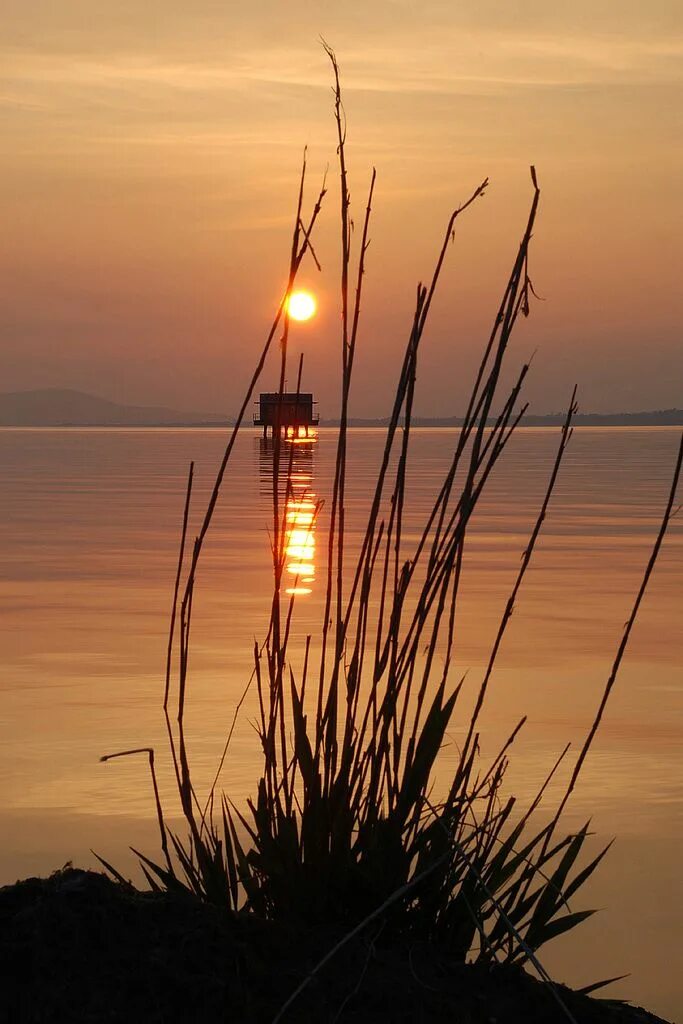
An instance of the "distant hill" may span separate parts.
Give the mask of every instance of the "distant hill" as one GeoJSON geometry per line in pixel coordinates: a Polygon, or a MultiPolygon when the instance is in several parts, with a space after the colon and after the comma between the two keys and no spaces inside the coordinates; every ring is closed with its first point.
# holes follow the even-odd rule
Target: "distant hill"
{"type": "Polygon", "coordinates": [[[130,426],[213,425],[227,422],[227,417],[217,414],[180,411],[164,407],[131,406],[114,402],[76,390],[66,389],[44,389],[0,394],[0,426],[130,426]]]}
{"type": "MultiPolygon", "coordinates": [[[[216,413],[181,411],[165,407],[135,406],[116,403],[84,392],[68,389],[45,389],[0,394],[0,426],[27,427],[97,426],[106,427],[207,426],[223,426],[234,422],[234,418],[216,413]]],[[[610,414],[590,413],[577,414],[574,420],[575,426],[683,426],[683,409],[610,414]]],[[[564,422],[565,412],[543,415],[526,415],[522,422],[523,426],[554,426],[564,422]]],[[[415,417],[412,424],[419,427],[457,427],[462,425],[462,417],[427,418],[415,417]]],[[[388,419],[370,419],[352,418],[349,426],[382,427],[387,425],[388,419]]],[[[338,426],[339,420],[321,420],[322,426],[338,426]]]]}
{"type": "MultiPolygon", "coordinates": [[[[600,413],[577,413],[573,419],[573,423],[577,426],[683,426],[683,410],[679,409],[647,411],[631,413],[604,414],[600,413]]],[[[527,426],[556,425],[563,423],[566,417],[566,412],[543,416],[533,415],[524,416],[523,425],[527,426]]]]}
{"type": "MultiPolygon", "coordinates": [[[[683,426],[683,409],[669,409],[663,410],[611,414],[593,413],[580,413],[575,415],[573,422],[575,426],[683,426]]],[[[566,412],[541,415],[526,414],[521,422],[521,426],[534,427],[562,425],[566,417],[566,412]]],[[[463,417],[428,418],[415,416],[412,421],[414,427],[460,427],[463,423],[463,417]]],[[[349,422],[350,426],[363,427],[382,427],[388,424],[388,418],[378,419],[351,418],[349,422]]],[[[321,420],[322,426],[337,426],[340,420],[321,420]]]]}

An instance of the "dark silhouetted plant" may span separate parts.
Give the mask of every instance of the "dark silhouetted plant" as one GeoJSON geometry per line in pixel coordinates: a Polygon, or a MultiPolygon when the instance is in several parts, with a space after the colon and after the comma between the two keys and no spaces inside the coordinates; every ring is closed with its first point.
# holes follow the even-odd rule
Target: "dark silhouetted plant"
{"type": "Polygon", "coordinates": [[[682,449],[657,540],[598,711],[557,812],[540,828],[531,819],[567,750],[561,755],[532,804],[522,812],[501,791],[509,749],[525,719],[489,766],[480,765],[478,725],[504,635],[545,517],[572,429],[575,395],[571,400],[550,471],[546,493],[500,623],[456,765],[445,792],[432,796],[437,758],[456,709],[462,683],[451,679],[457,615],[467,534],[488,481],[527,407],[519,402],[528,366],[523,365],[510,392],[501,397],[501,373],[517,318],[528,316],[533,293],[527,258],[541,195],[533,167],[531,209],[475,378],[461,431],[455,433],[452,459],[415,544],[404,537],[406,486],[416,371],[430,309],[460,217],[486,192],[486,179],[449,218],[430,281],[417,287],[414,314],[401,360],[385,445],[359,551],[351,560],[345,546],[348,407],[358,335],[375,176],[373,170],[355,261],[346,160],[346,127],[336,57],[326,45],[333,71],[341,192],[341,413],[327,541],[327,579],[321,635],[307,638],[301,667],[289,657],[294,596],[283,595],[288,487],[283,498],[279,472],[291,453],[275,431],[272,498],[273,589],[269,630],[262,646],[255,645],[252,682],[258,693],[263,770],[247,809],[236,809],[218,789],[219,770],[208,797],[200,799],[192,784],[184,727],[193,600],[200,557],[235,441],[275,336],[280,329],[280,392],[285,384],[289,326],[286,303],[305,254],[312,252],[312,236],[326,191],[324,183],[307,223],[303,220],[305,157],[301,176],[286,289],[231,434],[199,532],[186,551],[192,476],[190,468],[169,640],[164,708],[178,791],[189,835],[170,834],[157,799],[164,863],[138,855],[152,888],[184,889],[232,911],[336,927],[348,938],[381,916],[384,937],[437,940],[459,960],[530,962],[547,981],[536,951],[593,913],[570,908],[570,902],[607,851],[580,867],[589,825],[572,834],[558,834],[560,818],[602,717],[641,600],[672,512],[682,449]],[[169,710],[172,694],[176,709],[175,726],[169,710]],[[173,689],[174,651],[179,675],[173,689]]]}

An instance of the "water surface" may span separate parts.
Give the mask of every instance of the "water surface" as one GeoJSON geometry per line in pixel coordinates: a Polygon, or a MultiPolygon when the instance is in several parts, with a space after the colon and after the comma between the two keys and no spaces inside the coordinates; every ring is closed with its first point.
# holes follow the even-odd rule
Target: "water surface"
{"type": "MultiPolygon", "coordinates": [[[[131,759],[100,765],[102,753],[149,744],[165,749],[161,705],[168,621],[188,463],[197,463],[191,527],[195,529],[225,441],[217,430],[5,430],[0,430],[2,484],[0,550],[0,826],[7,837],[0,849],[0,882],[53,869],[67,859],[91,865],[90,847],[120,856],[128,842],[154,844],[151,796],[144,764],[131,759]]],[[[594,713],[652,544],[669,488],[679,436],[675,428],[576,430],[543,532],[501,652],[483,725],[483,755],[492,755],[523,712],[530,717],[513,755],[508,782],[522,798],[529,797],[566,741],[579,746],[594,713]]],[[[613,990],[671,1015],[683,1011],[683,983],[662,964],[660,951],[680,943],[674,893],[680,894],[678,865],[683,826],[680,755],[683,727],[682,672],[683,531],[679,517],[666,540],[611,702],[567,819],[570,827],[590,817],[599,838],[617,836],[619,840],[585,899],[608,909],[585,925],[581,937],[549,947],[544,959],[557,976],[576,984],[630,971],[633,977],[613,990]]],[[[267,626],[271,561],[268,530],[272,494],[271,453],[258,434],[245,430],[239,439],[209,541],[197,591],[188,716],[190,750],[200,786],[210,779],[251,666],[252,647],[267,626]]],[[[468,672],[463,712],[477,685],[546,484],[559,434],[555,429],[521,430],[492,478],[468,547],[454,676],[468,672]]],[[[287,589],[296,590],[295,634],[318,633],[325,583],[327,505],[313,521],[312,510],[331,496],[336,431],[322,430],[316,444],[296,446],[289,514],[287,589]]],[[[445,470],[457,432],[417,429],[412,442],[407,550],[445,470]]],[[[347,517],[350,551],[357,545],[383,442],[380,431],[351,431],[347,517]]],[[[238,724],[222,782],[237,801],[252,792],[260,761],[254,732],[255,696],[249,693],[238,724]]],[[[173,811],[171,773],[161,757],[161,787],[173,811]]],[[[459,736],[457,720],[444,753],[444,771],[453,760],[459,736]]]]}

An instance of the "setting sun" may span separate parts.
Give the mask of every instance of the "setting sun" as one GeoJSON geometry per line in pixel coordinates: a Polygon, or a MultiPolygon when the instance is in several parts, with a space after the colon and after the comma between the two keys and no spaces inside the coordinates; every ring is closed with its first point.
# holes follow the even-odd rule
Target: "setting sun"
{"type": "Polygon", "coordinates": [[[315,314],[317,306],[316,300],[312,294],[306,291],[296,291],[291,294],[287,304],[289,316],[293,319],[299,321],[307,321],[315,314]]]}

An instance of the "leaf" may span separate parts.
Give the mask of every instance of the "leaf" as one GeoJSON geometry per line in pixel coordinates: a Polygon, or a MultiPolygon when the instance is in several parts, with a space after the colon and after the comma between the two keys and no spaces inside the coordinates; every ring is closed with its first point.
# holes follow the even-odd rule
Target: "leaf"
{"type": "Polygon", "coordinates": [[[530,926],[532,930],[537,926],[550,920],[564,899],[563,888],[565,880],[581,849],[587,834],[588,822],[571,840],[558,866],[546,884],[540,898],[531,920],[530,926]]]}
{"type": "Polygon", "coordinates": [[[443,684],[438,690],[425,721],[416,747],[414,759],[410,767],[405,771],[398,802],[399,818],[404,820],[427,785],[434,761],[442,744],[444,734],[451,716],[457,695],[454,692],[442,707],[441,702],[444,690],[443,684]]]}
{"type": "Polygon", "coordinates": [[[224,841],[229,890],[231,896],[233,909],[237,911],[239,894],[238,885],[237,870],[229,819],[229,811],[226,798],[223,795],[222,802],[222,810],[224,837],[224,841]]]}
{"type": "Polygon", "coordinates": [[[146,879],[152,891],[158,893],[163,891],[162,888],[153,877],[144,864],[140,864],[141,868],[146,879]]]}
{"type": "Polygon", "coordinates": [[[172,833],[170,833],[171,839],[180,862],[186,877],[189,888],[197,895],[201,897],[203,894],[201,879],[197,868],[177,837],[172,833]]]}
{"type": "Polygon", "coordinates": [[[232,816],[228,811],[228,819],[230,826],[234,851],[239,874],[239,878],[249,901],[259,909],[263,909],[258,906],[260,902],[259,898],[261,894],[257,878],[253,874],[251,866],[239,840],[232,816]]]}
{"type": "Polygon", "coordinates": [[[566,914],[542,925],[534,927],[530,925],[525,937],[527,944],[535,951],[551,940],[570,930],[594,914],[596,910],[587,910],[566,914]]]}
{"type": "Polygon", "coordinates": [[[161,881],[167,891],[177,891],[185,888],[179,880],[166,869],[158,865],[136,849],[131,847],[131,849],[140,860],[142,869],[151,885],[158,891],[159,887],[149,877],[146,867],[150,869],[161,881]]]}
{"type": "Polygon", "coordinates": [[[590,876],[599,864],[612,845],[614,840],[612,840],[598,855],[595,859],[574,878],[565,891],[565,899],[569,900],[574,893],[579,889],[590,876]]]}
{"type": "Polygon", "coordinates": [[[123,886],[130,890],[134,888],[129,880],[125,879],[118,870],[114,868],[111,864],[94,851],[91,850],[92,853],[111,875],[123,886]]]}
{"type": "Polygon", "coordinates": [[[521,866],[531,867],[528,862],[531,853],[545,835],[547,829],[545,828],[536,835],[519,851],[513,849],[513,845],[523,830],[525,823],[521,822],[506,840],[503,846],[492,860],[486,879],[487,885],[492,892],[498,892],[503,886],[515,873],[521,866]],[[513,854],[513,858],[504,864],[505,859],[511,851],[513,854]]]}
{"type": "Polygon", "coordinates": [[[295,751],[302,778],[307,791],[313,787],[315,775],[313,756],[307,732],[307,719],[303,712],[303,706],[292,676],[291,681],[292,706],[295,736],[295,751]]]}
{"type": "Polygon", "coordinates": [[[588,995],[620,980],[622,980],[630,976],[629,973],[621,976],[617,976],[601,981],[589,985],[577,990],[581,995],[588,995]]]}
{"type": "MultiPolygon", "coordinates": [[[[534,892],[510,908],[505,908],[505,917],[499,914],[495,925],[491,933],[490,938],[492,942],[497,942],[506,934],[510,935],[509,921],[520,931],[526,916],[542,894],[544,887],[539,886],[534,892]]],[[[520,951],[515,948],[515,954],[520,951]]],[[[523,881],[520,880],[520,887],[523,881]]]]}

